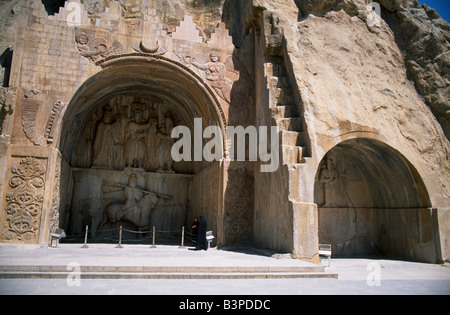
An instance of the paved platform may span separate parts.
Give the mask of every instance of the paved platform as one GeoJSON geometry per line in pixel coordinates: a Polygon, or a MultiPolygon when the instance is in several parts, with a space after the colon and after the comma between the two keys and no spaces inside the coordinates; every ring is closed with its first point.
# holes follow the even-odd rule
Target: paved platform
{"type": "MultiPolygon", "coordinates": [[[[450,295],[450,264],[438,265],[392,260],[368,259],[332,259],[330,268],[326,267],[319,274],[338,274],[338,278],[291,277],[265,278],[123,278],[84,278],[76,285],[69,285],[66,277],[38,277],[0,278],[0,295],[15,294],[89,294],[148,295],[256,295],[309,295],[313,294],[360,295],[410,294],[433,295],[450,295]]],[[[272,254],[243,249],[239,252],[214,249],[206,252],[197,252],[175,247],[160,246],[156,249],[151,249],[147,246],[126,246],[122,249],[117,249],[112,245],[90,245],[90,249],[80,249],[81,245],[62,245],[58,248],[40,248],[36,246],[15,246],[0,244],[0,268],[11,266],[21,267],[26,269],[38,266],[44,269],[49,266],[58,267],[62,271],[71,263],[79,264],[82,269],[94,266],[105,268],[104,270],[126,267],[151,268],[164,266],[176,272],[176,268],[229,268],[229,272],[242,274],[254,268],[265,268],[263,274],[269,274],[272,267],[283,271],[307,267],[323,267],[296,260],[272,258],[261,254],[272,254]],[[238,273],[236,268],[243,268],[238,273]]],[[[179,269],[189,274],[202,273],[179,269]]]]}
{"type": "Polygon", "coordinates": [[[113,245],[93,244],[86,248],[73,244],[60,244],[58,248],[52,248],[32,246],[10,246],[2,244],[0,248],[0,279],[11,279],[40,278],[44,279],[55,278],[64,279],[77,267],[81,273],[81,278],[86,279],[256,279],[279,278],[337,278],[337,274],[326,272],[323,266],[294,259],[289,259],[284,255],[267,256],[270,252],[262,253],[256,249],[236,248],[232,250],[219,250],[215,248],[207,251],[194,251],[187,248],[180,248],[176,246],[159,246],[152,248],[147,245],[125,245],[121,248],[117,248],[113,245]]]}

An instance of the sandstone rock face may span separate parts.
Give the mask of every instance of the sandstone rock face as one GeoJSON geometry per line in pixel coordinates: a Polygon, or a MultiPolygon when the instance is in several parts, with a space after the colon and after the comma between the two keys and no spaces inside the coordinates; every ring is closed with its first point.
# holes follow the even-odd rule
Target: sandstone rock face
{"type": "Polygon", "coordinates": [[[395,34],[396,41],[400,48],[404,51],[406,64],[408,71],[408,76],[415,84],[416,88],[427,104],[431,107],[434,114],[442,126],[447,138],[450,136],[450,103],[449,99],[450,89],[450,57],[448,53],[450,46],[449,42],[450,36],[450,25],[438,15],[436,11],[425,5],[421,7],[415,2],[415,6],[402,10],[394,11],[392,15],[396,14],[397,19],[392,19],[388,20],[391,27],[395,34]]]}
{"type": "MultiPolygon", "coordinates": [[[[291,28],[285,27],[285,35],[294,28],[287,45],[304,103],[307,126],[313,133],[311,140],[312,144],[319,144],[313,152],[317,158],[321,156],[319,147],[323,148],[325,154],[332,144],[344,139],[360,132],[368,134],[375,133],[390,140],[384,142],[398,149],[404,154],[426,160],[424,167],[429,170],[439,168],[440,175],[431,180],[444,195],[448,194],[447,182],[448,162],[446,157],[449,147],[441,128],[408,79],[407,72],[402,53],[395,43],[396,38],[389,27],[383,23],[381,27],[368,27],[361,17],[350,16],[345,10],[328,12],[323,17],[309,16],[291,28]],[[427,123],[423,124],[423,117],[427,117],[427,123]],[[436,146],[442,149],[435,150],[436,146]]],[[[437,193],[436,198],[441,199],[442,205],[448,204],[448,200],[442,199],[437,193]]],[[[346,208],[352,203],[344,202],[340,206],[346,208]]],[[[319,203],[316,193],[314,203],[319,203]]]]}
{"type": "MultiPolygon", "coordinates": [[[[449,111],[450,101],[448,96],[450,92],[449,70],[450,62],[448,53],[449,49],[450,27],[449,23],[442,19],[435,10],[426,5],[422,5],[415,0],[402,1],[398,0],[380,1],[383,18],[394,33],[395,41],[401,50],[408,72],[408,78],[413,81],[418,92],[424,99],[427,105],[431,107],[434,114],[442,126],[445,134],[449,139],[450,132],[449,111]]],[[[352,1],[296,1],[300,10],[300,17],[304,18],[311,14],[322,16],[328,12],[342,9],[351,16],[357,16],[364,20],[368,19],[364,1],[352,1]]]]}
{"type": "Polygon", "coordinates": [[[197,216],[204,215],[219,244],[250,244],[290,253],[293,257],[318,263],[318,243],[332,244],[333,256],[348,257],[373,255],[431,262],[450,259],[450,174],[448,130],[449,90],[448,24],[433,10],[414,1],[380,0],[382,19],[375,19],[362,0],[312,1],[258,0],[248,1],[228,0],[206,1],[176,0],[76,0],[59,2],[14,0],[0,3],[6,22],[0,26],[4,34],[0,49],[12,45],[14,50],[9,81],[0,94],[0,238],[1,242],[48,243],[50,233],[59,227],[76,236],[89,224],[94,237],[114,238],[120,224],[130,231],[148,231],[155,225],[159,231],[180,230],[197,216]],[[231,142],[223,138],[223,158],[217,161],[175,161],[170,151],[175,141],[169,136],[175,127],[184,126],[194,133],[195,123],[201,117],[202,127],[217,126],[225,136],[227,126],[279,127],[279,166],[274,172],[260,172],[263,159],[238,161],[230,154],[231,142]]]}

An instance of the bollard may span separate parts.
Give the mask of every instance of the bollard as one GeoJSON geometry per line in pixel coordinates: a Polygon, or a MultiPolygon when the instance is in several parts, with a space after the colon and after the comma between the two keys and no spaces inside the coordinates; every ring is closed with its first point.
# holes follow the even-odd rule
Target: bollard
{"type": "Polygon", "coordinates": [[[185,227],[182,228],[182,232],[181,247],[180,245],[179,249],[183,249],[185,248],[184,243],[185,231],[185,227]]]}
{"type": "Polygon", "coordinates": [[[123,248],[122,244],[121,246],[122,234],[122,226],[120,226],[119,237],[119,242],[118,246],[115,247],[117,248],[123,248]]]}
{"type": "Polygon", "coordinates": [[[86,225],[85,235],[84,246],[83,244],[82,248],[89,248],[87,244],[88,232],[88,225],[86,225]]]}
{"type": "Polygon", "coordinates": [[[153,240],[151,248],[157,248],[155,245],[155,226],[153,226],[153,240]]]}

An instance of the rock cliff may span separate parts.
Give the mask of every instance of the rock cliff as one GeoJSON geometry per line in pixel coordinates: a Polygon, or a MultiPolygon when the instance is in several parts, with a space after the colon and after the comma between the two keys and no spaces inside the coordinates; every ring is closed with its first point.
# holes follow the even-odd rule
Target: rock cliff
{"type": "MultiPolygon", "coordinates": [[[[450,26],[435,10],[426,5],[422,5],[416,0],[380,0],[382,17],[393,31],[395,41],[402,52],[402,56],[408,71],[408,78],[413,81],[417,90],[436,117],[442,126],[447,138],[450,136],[450,56],[449,52],[450,26]]],[[[367,1],[345,0],[326,1],[322,0],[296,0],[299,10],[299,18],[306,18],[310,13],[320,17],[331,11],[338,11],[342,9],[350,16],[356,16],[365,21],[368,17],[364,6],[367,1]]]]}

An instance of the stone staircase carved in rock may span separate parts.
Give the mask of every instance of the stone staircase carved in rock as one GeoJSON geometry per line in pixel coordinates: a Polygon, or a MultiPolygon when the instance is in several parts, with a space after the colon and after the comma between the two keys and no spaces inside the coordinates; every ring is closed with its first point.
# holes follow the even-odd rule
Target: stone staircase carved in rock
{"type": "Polygon", "coordinates": [[[307,147],[306,141],[304,140],[307,136],[303,120],[299,112],[299,108],[296,104],[292,87],[282,57],[271,57],[265,64],[265,69],[267,77],[270,94],[270,106],[272,117],[279,129],[280,133],[280,142],[281,160],[283,164],[300,164],[305,162],[307,147]]]}
{"type": "Polygon", "coordinates": [[[269,107],[272,115],[272,119],[279,128],[280,136],[280,151],[282,164],[300,164],[305,163],[305,158],[310,157],[309,146],[309,140],[305,122],[301,114],[301,107],[294,94],[294,88],[290,78],[286,64],[286,58],[284,46],[283,33],[283,29],[278,26],[278,21],[272,16],[266,16],[265,21],[265,31],[270,34],[265,36],[265,74],[267,81],[267,87],[269,91],[269,107]]]}

